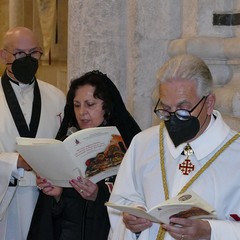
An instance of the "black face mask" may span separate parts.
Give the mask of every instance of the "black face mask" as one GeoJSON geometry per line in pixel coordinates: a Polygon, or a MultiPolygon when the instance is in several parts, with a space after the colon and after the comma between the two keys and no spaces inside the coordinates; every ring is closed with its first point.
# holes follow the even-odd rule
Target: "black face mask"
{"type": "Polygon", "coordinates": [[[179,119],[174,115],[172,115],[168,121],[165,121],[165,125],[169,134],[169,135],[173,142],[175,146],[176,147],[182,143],[186,142],[191,139],[194,138],[199,131],[200,129],[200,124],[198,118],[194,116],[191,116],[189,120],[184,121],[179,119]]]}
{"type": "Polygon", "coordinates": [[[35,75],[37,71],[38,67],[38,60],[30,56],[25,56],[27,57],[17,59],[16,58],[12,64],[12,72],[17,80],[22,83],[27,84],[31,82],[35,75]]]}

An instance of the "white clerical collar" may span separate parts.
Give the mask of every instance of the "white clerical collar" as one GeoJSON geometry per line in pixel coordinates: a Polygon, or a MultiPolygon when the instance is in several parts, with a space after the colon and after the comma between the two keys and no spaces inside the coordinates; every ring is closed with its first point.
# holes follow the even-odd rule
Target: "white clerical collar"
{"type": "MultiPolygon", "coordinates": [[[[220,113],[217,111],[215,109],[213,113],[216,118],[216,119],[212,116],[211,115],[211,120],[207,128],[198,138],[193,141],[189,143],[193,150],[195,155],[198,160],[205,158],[208,155],[222,143],[222,142],[227,136],[229,134],[230,128],[229,126],[225,124],[220,113]],[[211,140],[214,139],[214,141],[210,142],[209,141],[211,140]]],[[[187,143],[183,143],[176,147],[174,145],[168,134],[166,134],[165,133],[167,146],[170,152],[174,159],[176,159],[182,152],[187,143]]],[[[167,132],[166,128],[163,130],[167,132]]]]}
{"type": "Polygon", "coordinates": [[[12,86],[14,90],[20,91],[24,91],[24,92],[29,89],[33,89],[34,85],[35,84],[29,84],[31,85],[18,82],[20,83],[18,84],[16,84],[11,81],[10,82],[10,83],[12,86]]]}
{"type": "Polygon", "coordinates": [[[33,87],[29,87],[35,80],[35,78],[32,79],[30,83],[22,83],[13,79],[9,76],[8,71],[7,74],[9,78],[10,82],[12,86],[12,87],[16,87],[16,85],[18,86],[23,90],[30,88],[31,88],[33,87]]]}

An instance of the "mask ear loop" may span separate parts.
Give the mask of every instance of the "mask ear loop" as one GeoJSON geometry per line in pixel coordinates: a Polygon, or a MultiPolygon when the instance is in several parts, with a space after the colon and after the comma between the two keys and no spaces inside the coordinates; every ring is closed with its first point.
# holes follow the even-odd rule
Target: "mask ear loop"
{"type": "Polygon", "coordinates": [[[205,96],[205,99],[200,111],[198,115],[197,114],[197,118],[198,118],[202,111],[205,104],[206,100],[208,96],[205,96]]]}
{"type": "MultiPolygon", "coordinates": [[[[201,109],[198,115],[197,114],[197,119],[201,113],[204,106],[206,102],[208,96],[206,96],[204,102],[204,104],[203,104],[201,109]]],[[[207,114],[205,119],[202,125],[199,130],[204,126],[208,117],[208,114],[207,114]]]]}
{"type": "MultiPolygon", "coordinates": [[[[12,70],[7,69],[7,71],[11,73],[12,74],[13,74],[12,70]]],[[[10,63],[6,63],[6,65],[12,65],[13,63],[14,62],[10,63]]]]}

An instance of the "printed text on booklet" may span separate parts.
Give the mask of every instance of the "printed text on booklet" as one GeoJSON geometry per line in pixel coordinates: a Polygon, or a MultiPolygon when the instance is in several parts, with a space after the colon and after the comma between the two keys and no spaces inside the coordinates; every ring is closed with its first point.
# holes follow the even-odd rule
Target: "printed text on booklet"
{"type": "Polygon", "coordinates": [[[168,200],[159,205],[154,207],[149,210],[145,211],[142,207],[121,205],[116,204],[109,202],[105,203],[106,206],[113,208],[120,211],[128,213],[137,217],[144,218],[154,222],[164,223],[169,224],[171,216],[172,217],[189,218],[197,218],[201,219],[212,218],[216,218],[215,211],[212,207],[195,193],[193,191],[189,191],[168,200]]]}

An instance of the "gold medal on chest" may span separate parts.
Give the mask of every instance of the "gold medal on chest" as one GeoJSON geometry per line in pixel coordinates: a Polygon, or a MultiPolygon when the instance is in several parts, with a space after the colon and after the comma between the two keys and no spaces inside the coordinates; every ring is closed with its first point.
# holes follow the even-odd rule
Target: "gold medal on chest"
{"type": "Polygon", "coordinates": [[[189,158],[189,156],[193,154],[193,151],[190,145],[188,144],[187,144],[184,149],[183,152],[186,157],[185,161],[180,164],[179,165],[179,171],[180,169],[183,175],[188,175],[193,171],[194,171],[195,166],[194,166],[189,158]]]}

